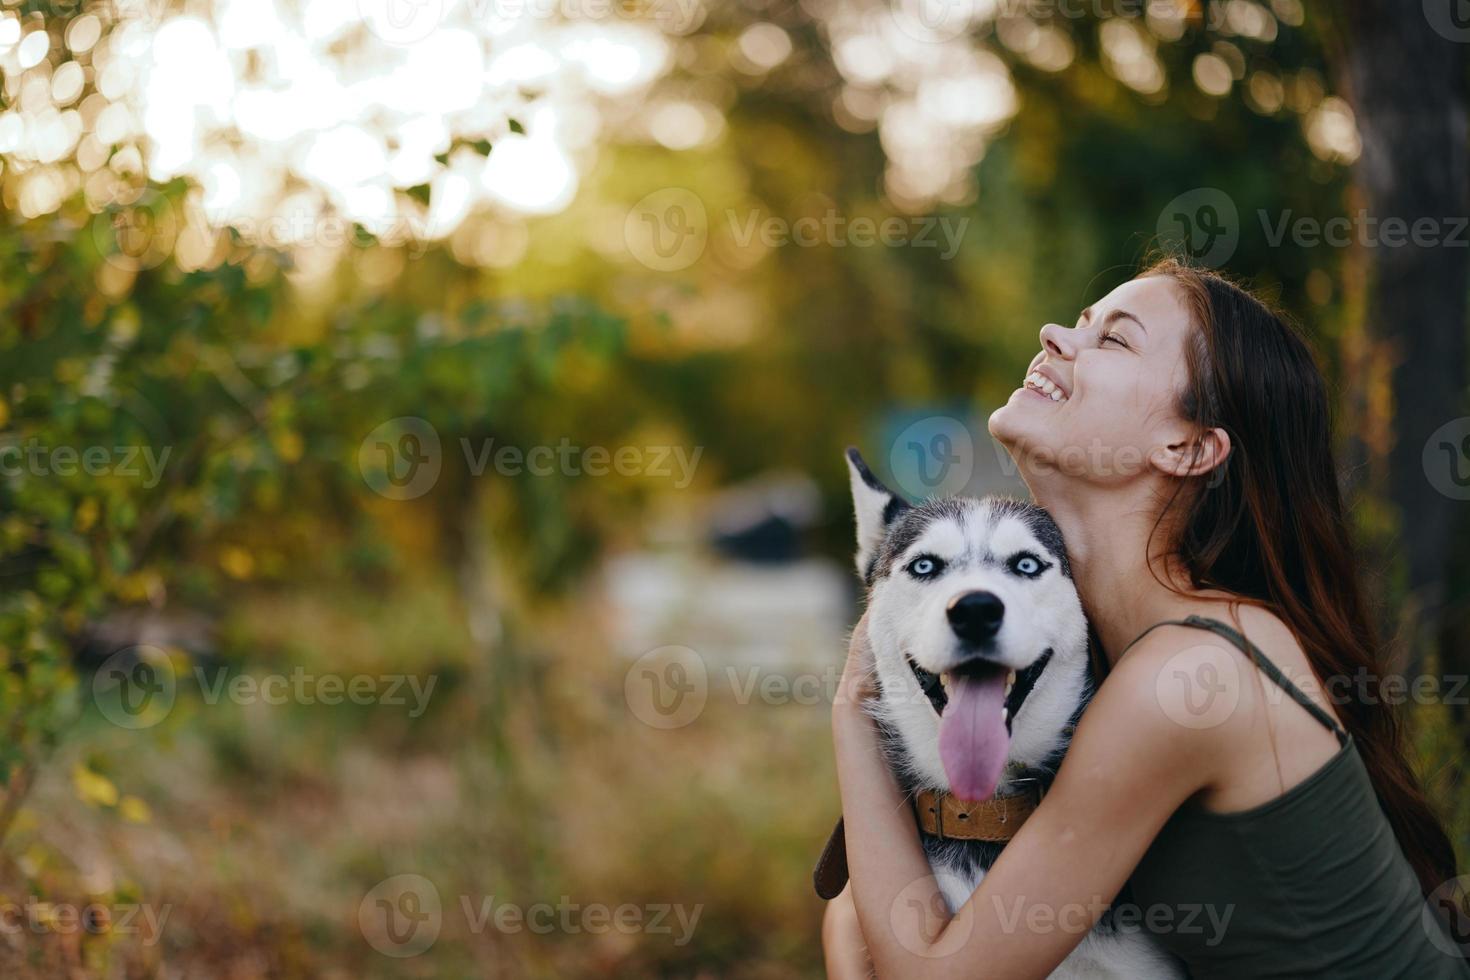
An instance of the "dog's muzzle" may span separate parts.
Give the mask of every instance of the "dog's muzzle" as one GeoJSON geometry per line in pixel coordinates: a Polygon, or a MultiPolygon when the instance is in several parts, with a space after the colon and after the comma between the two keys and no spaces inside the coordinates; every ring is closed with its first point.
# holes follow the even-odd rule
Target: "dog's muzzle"
{"type": "MultiPolygon", "coordinates": [[[[1008,734],[1014,719],[1055,652],[1049,647],[1039,658],[1025,668],[1017,672],[1015,681],[1006,697],[1006,725],[1008,734]]],[[[905,659],[936,714],[942,716],[948,697],[939,675],[922,668],[906,653],[905,659]]],[[[955,672],[963,672],[964,665],[955,672]]]]}

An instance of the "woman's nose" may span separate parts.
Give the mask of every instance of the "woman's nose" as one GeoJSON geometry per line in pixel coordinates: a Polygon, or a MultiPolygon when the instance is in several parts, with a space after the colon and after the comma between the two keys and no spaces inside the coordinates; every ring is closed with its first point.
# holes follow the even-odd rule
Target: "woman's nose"
{"type": "Polygon", "coordinates": [[[1072,338],[1073,330],[1056,323],[1046,323],[1039,334],[1044,352],[1071,360],[1075,353],[1075,346],[1072,338]]]}

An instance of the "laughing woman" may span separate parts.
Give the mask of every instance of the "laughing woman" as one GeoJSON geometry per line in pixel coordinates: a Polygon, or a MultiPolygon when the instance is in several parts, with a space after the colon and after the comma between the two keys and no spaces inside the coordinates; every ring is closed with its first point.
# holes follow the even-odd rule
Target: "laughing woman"
{"type": "Polygon", "coordinates": [[[1331,452],[1326,387],[1303,341],[1263,304],[1220,277],[1167,261],[1121,286],[1083,313],[1072,329],[1048,323],[1026,382],[990,418],[990,429],[1016,459],[1036,501],[1051,512],[1064,533],[1076,584],[1101,644],[1104,677],[1045,799],[1009,843],[971,899],[951,917],[944,908],[916,835],[912,815],[882,756],[879,734],[860,702],[870,694],[871,653],[862,627],[856,632],[832,719],[852,884],[829,908],[823,941],[832,975],[910,978],[1045,977],[1076,947],[1121,890],[1153,922],[1180,922],[1188,909],[1228,910],[1224,931],[1157,929],[1157,938],[1197,977],[1470,978],[1425,896],[1455,877],[1455,854],[1406,761],[1399,720],[1380,693],[1385,666],[1356,575],[1331,452]],[[1233,707],[1200,725],[1197,698],[1207,694],[1233,707]],[[927,923],[906,910],[939,909],[927,923]]]}

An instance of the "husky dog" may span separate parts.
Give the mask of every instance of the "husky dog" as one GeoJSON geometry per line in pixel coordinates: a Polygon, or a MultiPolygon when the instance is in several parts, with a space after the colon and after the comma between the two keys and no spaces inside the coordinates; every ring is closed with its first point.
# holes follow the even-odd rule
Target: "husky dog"
{"type": "MultiPolygon", "coordinates": [[[[1061,533],[1048,513],[1035,505],[1000,497],[935,499],[912,507],[886,488],[871,472],[855,449],[847,450],[856,515],[858,571],[867,588],[868,630],[874,655],[878,693],[870,709],[880,727],[891,766],[906,792],[916,798],[922,845],[952,913],[969,899],[1013,832],[1052,781],[1078,719],[1092,692],[1088,626],[1072,579],[1061,533]],[[995,828],[1011,819],[1001,833],[973,834],[984,822],[995,828]]],[[[1181,966],[1139,929],[1122,932],[1107,915],[1053,974],[1053,978],[1139,978],[1184,976],[1181,966]]]]}

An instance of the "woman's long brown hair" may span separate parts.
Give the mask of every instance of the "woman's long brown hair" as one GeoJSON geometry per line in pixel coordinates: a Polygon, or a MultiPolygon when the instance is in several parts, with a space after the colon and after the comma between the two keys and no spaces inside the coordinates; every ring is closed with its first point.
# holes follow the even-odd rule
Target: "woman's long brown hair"
{"type": "Polygon", "coordinates": [[[1200,479],[1199,491],[1175,496],[1183,512],[1169,515],[1169,526],[1181,529],[1175,549],[1197,588],[1221,589],[1268,608],[1287,622],[1323,683],[1347,684],[1353,696],[1334,696],[1334,705],[1364,762],[1381,805],[1425,895],[1456,876],[1454,849],[1407,759],[1402,719],[1380,689],[1389,667],[1364,598],[1332,453],[1329,403],[1325,381],[1304,341],[1284,319],[1243,289],[1218,274],[1167,259],[1148,268],[1143,276],[1167,276],[1182,287],[1195,327],[1187,355],[1189,379],[1179,405],[1182,416],[1202,428],[1218,427],[1229,433],[1232,449],[1223,465],[1200,479]]]}

